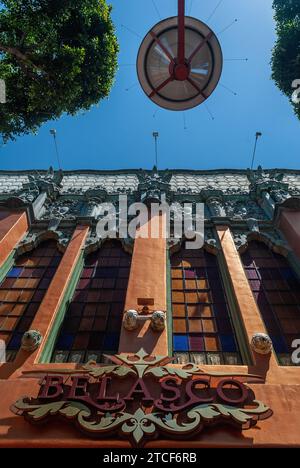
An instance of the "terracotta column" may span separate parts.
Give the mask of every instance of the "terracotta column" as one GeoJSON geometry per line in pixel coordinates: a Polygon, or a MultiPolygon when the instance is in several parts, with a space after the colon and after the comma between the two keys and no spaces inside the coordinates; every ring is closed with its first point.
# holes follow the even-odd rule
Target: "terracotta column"
{"type": "MultiPolygon", "coordinates": [[[[241,261],[240,256],[237,250],[230,230],[228,226],[217,226],[216,228],[223,252],[231,281],[231,285],[238,305],[248,341],[249,344],[254,334],[259,332],[266,333],[266,329],[256,302],[253,295],[241,261]]],[[[277,366],[277,362],[272,352],[271,363],[277,366]]],[[[259,356],[252,353],[254,358],[259,362],[259,356]]]]}
{"type": "MultiPolygon", "coordinates": [[[[151,311],[167,311],[167,288],[166,255],[166,240],[161,234],[160,228],[164,225],[164,216],[153,216],[139,231],[142,236],[148,234],[148,238],[140,238],[135,239],[133,255],[125,305],[125,311],[131,309],[140,311],[144,304],[148,304],[151,311]],[[160,230],[159,238],[151,238],[151,228],[160,230]]],[[[164,355],[168,355],[167,327],[163,332],[156,332],[151,329],[151,320],[144,321],[146,322],[141,322],[137,330],[132,331],[128,331],[122,326],[119,348],[119,352],[137,352],[142,347],[149,353],[164,355]]]]}
{"type": "MultiPolygon", "coordinates": [[[[85,241],[88,234],[89,228],[88,226],[78,226],[75,230],[55,274],[53,278],[31,326],[31,330],[37,330],[43,335],[43,342],[39,349],[38,353],[33,353],[29,358],[30,362],[38,359],[41,352],[42,348],[48,337],[67,288],[75,268],[85,241]]],[[[16,359],[17,360],[24,360],[25,352],[20,350],[16,359]]]]}
{"type": "Polygon", "coordinates": [[[285,209],[281,211],[279,221],[279,228],[284,235],[290,246],[298,257],[300,258],[300,211],[289,211],[285,209]]]}
{"type": "Polygon", "coordinates": [[[2,266],[9,256],[17,244],[23,237],[26,233],[28,229],[28,225],[27,216],[25,211],[17,212],[13,212],[4,210],[0,210],[0,267],[2,266]]]}

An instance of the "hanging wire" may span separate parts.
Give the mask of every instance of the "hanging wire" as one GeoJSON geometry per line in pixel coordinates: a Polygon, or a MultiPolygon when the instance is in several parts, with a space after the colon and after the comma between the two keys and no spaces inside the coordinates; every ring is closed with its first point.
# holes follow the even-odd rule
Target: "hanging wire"
{"type": "Polygon", "coordinates": [[[123,24],[121,24],[122,29],[123,28],[132,34],[140,38],[142,38],[142,36],[135,31],[129,28],[123,24]]]}
{"type": "Polygon", "coordinates": [[[224,59],[224,62],[247,62],[250,60],[247,58],[243,59],[224,59]]]}
{"type": "Polygon", "coordinates": [[[232,94],[236,96],[239,94],[237,93],[233,90],[225,85],[221,83],[219,83],[219,85],[228,91],[232,94]]]}
{"type": "Polygon", "coordinates": [[[206,102],[204,102],[204,105],[206,109],[212,120],[215,120],[215,118],[211,111],[206,102]]]}
{"type": "Polygon", "coordinates": [[[188,12],[189,17],[191,14],[192,9],[194,1],[195,0],[191,0],[190,5],[188,12]]]}
{"type": "Polygon", "coordinates": [[[127,88],[125,88],[125,91],[129,91],[135,87],[138,86],[139,83],[137,82],[133,84],[127,88]]]}
{"type": "Polygon", "coordinates": [[[154,0],[152,0],[152,2],[154,9],[155,9],[157,14],[160,19],[162,18],[160,14],[159,10],[154,0]]]}
{"type": "Polygon", "coordinates": [[[235,19],[235,20],[231,22],[231,23],[218,33],[218,35],[219,35],[226,31],[227,30],[237,22],[238,22],[238,19],[235,19]]]}
{"type": "Polygon", "coordinates": [[[210,16],[208,17],[207,21],[209,21],[214,15],[223,2],[223,0],[220,0],[216,7],[215,8],[212,12],[210,16]]]}

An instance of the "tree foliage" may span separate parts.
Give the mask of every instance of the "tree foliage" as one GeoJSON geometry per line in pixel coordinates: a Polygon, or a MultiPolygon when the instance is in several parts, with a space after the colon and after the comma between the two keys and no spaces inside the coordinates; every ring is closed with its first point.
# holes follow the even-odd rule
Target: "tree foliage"
{"type": "Polygon", "coordinates": [[[111,17],[111,7],[103,0],[2,0],[0,12],[0,79],[5,79],[7,100],[6,104],[0,104],[0,132],[5,140],[14,139],[18,135],[34,132],[46,121],[59,118],[63,113],[74,115],[81,110],[87,110],[108,95],[112,86],[117,66],[118,45],[111,17]]]}
{"type": "Polygon", "coordinates": [[[297,115],[300,120],[300,104],[292,102],[292,95],[293,91],[292,84],[294,80],[300,80],[300,0],[273,0],[273,6],[275,13],[275,17],[277,24],[277,32],[278,38],[274,48],[272,62],[272,76],[280,90],[289,97],[297,115]]]}

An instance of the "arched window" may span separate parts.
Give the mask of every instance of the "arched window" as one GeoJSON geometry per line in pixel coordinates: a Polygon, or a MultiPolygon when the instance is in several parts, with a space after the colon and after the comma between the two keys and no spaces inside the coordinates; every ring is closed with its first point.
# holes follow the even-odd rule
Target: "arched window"
{"type": "Polygon", "coordinates": [[[55,241],[50,240],[42,243],[35,249],[18,257],[13,267],[8,273],[0,286],[0,338],[6,342],[6,357],[7,361],[12,361],[19,350],[23,334],[30,329],[32,322],[60,262],[62,255],[58,250],[55,241]]]}
{"type": "Polygon", "coordinates": [[[179,363],[193,362],[200,364],[241,364],[241,359],[230,315],[222,280],[220,275],[217,257],[203,250],[182,250],[171,257],[172,295],[173,325],[173,351],[179,363]]]}
{"type": "Polygon", "coordinates": [[[264,321],[267,331],[273,342],[274,349],[278,357],[280,363],[284,365],[292,365],[291,358],[294,349],[291,347],[293,340],[300,338],[300,282],[286,259],[281,255],[274,252],[263,243],[251,241],[246,252],[241,255],[242,260],[250,285],[264,321]]]}
{"type": "Polygon", "coordinates": [[[105,360],[104,354],[114,354],[118,352],[119,340],[131,262],[131,256],[124,251],[119,242],[107,241],[98,251],[90,254],[86,257],[84,267],[73,298],[68,308],[57,340],[51,362],[86,362],[90,360],[101,362],[105,360]]]}

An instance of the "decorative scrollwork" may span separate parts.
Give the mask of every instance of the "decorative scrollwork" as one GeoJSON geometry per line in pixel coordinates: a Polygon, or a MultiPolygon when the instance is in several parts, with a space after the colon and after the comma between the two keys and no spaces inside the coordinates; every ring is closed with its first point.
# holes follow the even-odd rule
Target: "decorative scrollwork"
{"type": "Polygon", "coordinates": [[[200,432],[205,425],[210,424],[222,417],[234,423],[243,429],[246,429],[256,424],[258,420],[267,418],[270,414],[270,409],[261,402],[255,399],[256,408],[238,408],[227,405],[217,404],[206,404],[200,405],[187,412],[186,417],[186,422],[179,421],[177,417],[170,413],[146,413],[142,408],[138,408],[134,414],[123,412],[118,413],[113,416],[109,414],[103,415],[100,413],[93,415],[90,409],[85,405],[79,402],[67,401],[62,401],[45,404],[30,405],[24,398],[17,401],[14,406],[14,411],[25,413],[26,417],[34,422],[38,422],[50,416],[61,415],[67,419],[76,421],[80,428],[88,433],[100,436],[109,433],[119,432],[123,437],[127,437],[131,435],[133,444],[137,446],[144,444],[149,436],[155,436],[159,431],[165,435],[179,435],[181,436],[200,432]]]}

